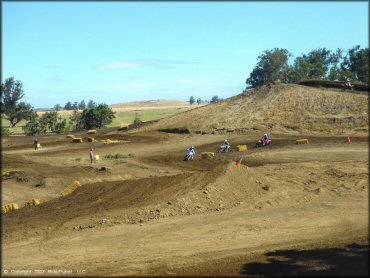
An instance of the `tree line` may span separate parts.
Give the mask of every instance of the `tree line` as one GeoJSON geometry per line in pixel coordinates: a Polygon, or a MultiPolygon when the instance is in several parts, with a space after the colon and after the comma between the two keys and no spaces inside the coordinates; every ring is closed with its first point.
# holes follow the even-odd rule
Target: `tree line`
{"type": "MultiPolygon", "coordinates": [[[[46,134],[49,131],[59,134],[64,132],[68,128],[76,131],[86,129],[101,128],[111,123],[115,117],[115,112],[106,104],[95,104],[95,101],[90,100],[87,106],[83,106],[84,101],[80,101],[80,106],[72,106],[73,112],[70,116],[69,126],[67,127],[67,120],[62,118],[58,113],[57,105],[53,108],[57,111],[45,112],[40,116],[29,103],[22,101],[24,94],[22,82],[11,77],[6,79],[4,83],[1,84],[1,97],[0,106],[1,118],[9,119],[9,127],[14,127],[22,120],[26,120],[27,122],[23,129],[26,135],[46,134]],[[76,109],[82,109],[81,113],[76,109]]],[[[2,127],[1,130],[1,134],[6,136],[10,132],[3,127],[2,127]]]]}
{"type": "Polygon", "coordinates": [[[189,101],[189,102],[191,105],[195,103],[196,102],[197,104],[206,103],[213,103],[218,102],[223,100],[221,97],[220,99],[218,95],[213,95],[210,101],[206,100],[203,100],[199,98],[195,101],[195,97],[194,96],[190,96],[189,101]]]}
{"type": "Polygon", "coordinates": [[[98,105],[92,100],[88,100],[90,101],[86,104],[84,100],[83,101],[71,103],[73,102],[69,101],[63,107],[59,104],[57,104],[52,108],[56,111],[59,111],[63,109],[66,110],[83,110],[87,108],[92,109],[90,108],[94,108],[98,105]]]}
{"type": "Polygon", "coordinates": [[[293,56],[288,50],[281,48],[275,48],[270,50],[266,50],[258,56],[258,62],[246,80],[247,88],[252,88],[263,85],[269,84],[275,81],[279,80],[285,83],[294,83],[303,80],[314,79],[321,80],[344,81],[349,80],[353,82],[357,82],[363,84],[369,84],[369,48],[363,48],[356,46],[345,52],[338,48],[335,52],[324,48],[315,49],[306,54],[296,57],[291,64],[288,59],[293,56]]]}

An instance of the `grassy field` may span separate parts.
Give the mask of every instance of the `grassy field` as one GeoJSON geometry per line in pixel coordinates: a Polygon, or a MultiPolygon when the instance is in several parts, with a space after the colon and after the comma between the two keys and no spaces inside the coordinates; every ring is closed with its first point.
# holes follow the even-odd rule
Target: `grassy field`
{"type": "MultiPolygon", "coordinates": [[[[124,111],[116,112],[115,115],[116,116],[108,127],[119,127],[133,123],[135,116],[136,112],[139,117],[143,122],[160,119],[174,115],[185,111],[190,109],[188,108],[172,108],[170,109],[145,110],[139,111],[124,111]]],[[[20,134],[24,132],[22,128],[27,122],[23,120],[15,127],[9,130],[14,134],[20,134]]],[[[9,127],[9,121],[5,119],[2,119],[2,127],[9,127]]],[[[62,118],[67,120],[67,126],[69,123],[69,116],[64,113],[60,115],[62,118]]]]}

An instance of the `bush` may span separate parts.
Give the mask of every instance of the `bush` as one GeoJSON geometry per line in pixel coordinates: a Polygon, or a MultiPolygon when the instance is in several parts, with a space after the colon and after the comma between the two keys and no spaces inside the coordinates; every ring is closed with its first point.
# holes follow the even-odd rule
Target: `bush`
{"type": "Polygon", "coordinates": [[[139,113],[135,113],[135,118],[133,122],[133,126],[136,127],[141,125],[142,124],[142,120],[141,120],[139,115],[137,114],[139,113]]]}

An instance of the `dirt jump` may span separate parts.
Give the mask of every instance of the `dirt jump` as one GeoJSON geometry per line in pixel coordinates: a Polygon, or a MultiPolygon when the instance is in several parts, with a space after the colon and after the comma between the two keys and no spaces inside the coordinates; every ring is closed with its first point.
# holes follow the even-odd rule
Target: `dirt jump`
{"type": "MultiPolygon", "coordinates": [[[[111,130],[98,131],[93,142],[72,143],[72,139],[62,135],[38,136],[42,148],[35,151],[32,137],[20,136],[2,138],[2,204],[17,204],[18,208],[10,208],[2,213],[2,276],[226,276],[319,275],[345,275],[368,276],[369,229],[368,117],[367,96],[294,85],[278,85],[244,93],[219,103],[208,105],[170,117],[134,130],[124,131],[111,130]],[[256,143],[266,131],[272,140],[270,145],[255,149],[256,143]],[[193,160],[183,161],[186,149],[194,144],[196,153],[193,160]],[[226,138],[232,147],[227,153],[217,152],[226,138]],[[91,147],[100,158],[91,167],[89,157],[91,147]],[[187,129],[188,133],[170,132],[187,129]]],[[[74,135],[80,138],[91,136],[81,132],[74,135]]]]}

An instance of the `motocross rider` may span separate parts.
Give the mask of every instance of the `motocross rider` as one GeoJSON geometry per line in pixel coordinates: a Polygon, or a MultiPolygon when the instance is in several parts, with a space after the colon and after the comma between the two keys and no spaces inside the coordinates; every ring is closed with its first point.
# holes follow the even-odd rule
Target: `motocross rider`
{"type": "Polygon", "coordinates": [[[229,149],[230,148],[230,144],[226,138],[224,141],[224,145],[226,149],[229,149]]]}
{"type": "Polygon", "coordinates": [[[265,133],[262,138],[263,145],[266,145],[267,143],[267,141],[269,138],[267,133],[265,133]]]}
{"type": "Polygon", "coordinates": [[[193,160],[194,159],[195,151],[195,146],[194,145],[192,146],[188,149],[187,150],[188,154],[191,158],[193,160]]]}

